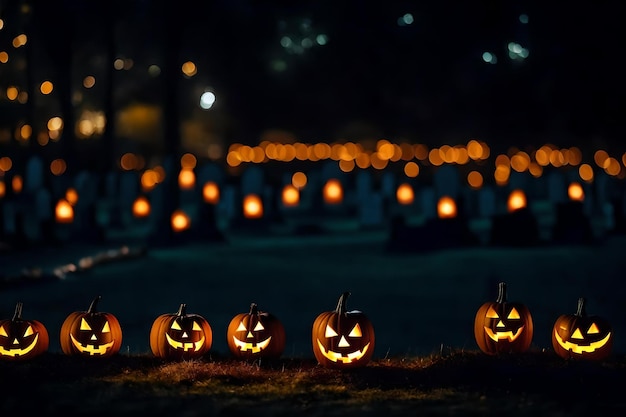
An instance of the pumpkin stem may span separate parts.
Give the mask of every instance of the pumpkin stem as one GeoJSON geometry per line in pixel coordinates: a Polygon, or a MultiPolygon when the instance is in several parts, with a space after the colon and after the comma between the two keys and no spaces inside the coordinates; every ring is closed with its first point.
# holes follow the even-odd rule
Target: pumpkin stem
{"type": "Polygon", "coordinates": [[[257,315],[258,313],[258,308],[256,303],[252,303],[250,307],[250,315],[257,315]]]}
{"type": "Polygon", "coordinates": [[[578,302],[576,316],[581,317],[582,317],[586,316],[585,303],[585,298],[582,298],[582,297],[578,299],[578,302]]]}
{"type": "Polygon", "coordinates": [[[96,307],[98,302],[101,298],[101,296],[99,295],[94,298],[94,299],[91,303],[87,311],[87,313],[95,313],[96,311],[96,307]]]}
{"type": "Polygon", "coordinates": [[[506,301],[506,283],[501,281],[498,285],[498,296],[496,302],[500,304],[501,303],[505,303],[506,301]]]}
{"type": "Polygon", "coordinates": [[[16,305],[14,316],[13,315],[12,321],[16,321],[21,319],[23,304],[22,302],[18,302],[16,305]]]}
{"type": "Polygon", "coordinates": [[[178,312],[176,314],[178,317],[186,315],[186,305],[185,303],[181,303],[178,312]]]}
{"type": "Polygon", "coordinates": [[[339,314],[345,314],[347,311],[347,299],[351,294],[352,293],[345,291],[340,297],[335,311],[339,314]]]}

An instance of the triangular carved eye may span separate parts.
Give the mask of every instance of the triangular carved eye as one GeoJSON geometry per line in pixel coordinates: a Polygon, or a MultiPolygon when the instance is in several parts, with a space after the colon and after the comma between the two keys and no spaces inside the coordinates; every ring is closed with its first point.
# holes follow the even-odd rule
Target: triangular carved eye
{"type": "Polygon", "coordinates": [[[264,326],[260,323],[262,322],[258,322],[255,327],[254,330],[255,331],[259,331],[264,330],[264,326]]]}
{"type": "Polygon", "coordinates": [[[110,328],[109,322],[107,321],[104,325],[102,331],[102,333],[109,333],[111,331],[110,328]]]}
{"type": "Polygon", "coordinates": [[[242,320],[236,330],[237,331],[247,331],[247,330],[242,320]]]}
{"type": "Polygon", "coordinates": [[[573,334],[572,334],[571,338],[574,339],[584,339],[584,338],[582,334],[578,328],[577,328],[573,334]]]}
{"type": "Polygon", "coordinates": [[[338,336],[338,333],[333,330],[328,324],[326,327],[325,333],[325,337],[327,338],[334,337],[338,336]]]}
{"type": "Polygon", "coordinates": [[[0,336],[8,337],[8,335],[4,327],[5,326],[0,326],[0,336]]]}
{"type": "Polygon", "coordinates": [[[516,308],[513,308],[509,314],[507,318],[510,319],[519,319],[521,318],[518,311],[517,312],[516,308]]]}
{"type": "Polygon", "coordinates": [[[81,319],[80,330],[85,330],[89,331],[92,330],[88,323],[87,322],[84,318],[81,319]]]}
{"type": "Polygon", "coordinates": [[[196,322],[194,321],[192,326],[192,330],[195,331],[201,331],[202,329],[200,325],[196,322]]]}
{"type": "Polygon", "coordinates": [[[171,329],[176,330],[182,330],[182,328],[181,328],[179,323],[175,319],[175,322],[174,320],[171,326],[171,329]]]}
{"type": "Polygon", "coordinates": [[[589,328],[587,332],[587,334],[597,334],[601,332],[595,323],[592,323],[592,324],[589,328]]]}
{"type": "Polygon", "coordinates": [[[494,311],[493,307],[490,307],[487,312],[486,314],[486,318],[496,319],[500,317],[499,316],[495,310],[494,311]]]}
{"type": "Polygon", "coordinates": [[[31,335],[35,333],[34,332],[32,326],[29,325],[27,329],[25,331],[23,336],[26,337],[31,335]]]}
{"type": "Polygon", "coordinates": [[[357,323],[353,328],[349,334],[349,337],[362,337],[362,332],[360,327],[358,323],[357,323]]]}

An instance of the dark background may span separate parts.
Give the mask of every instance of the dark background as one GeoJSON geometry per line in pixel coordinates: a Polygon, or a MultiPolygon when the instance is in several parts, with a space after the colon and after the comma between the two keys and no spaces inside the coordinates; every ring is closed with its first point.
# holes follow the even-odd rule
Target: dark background
{"type": "MultiPolygon", "coordinates": [[[[219,98],[211,114],[224,142],[257,143],[266,129],[285,129],[302,141],[360,140],[367,137],[400,139],[432,145],[463,143],[474,137],[486,141],[496,151],[551,142],[559,146],[603,147],[620,152],[624,128],[623,25],[626,5],[620,1],[545,2],[541,1],[371,1],[259,1],[231,0],[192,2],[154,1],[62,1],[30,2],[0,1],[0,14],[6,22],[0,39],[4,45],[21,29],[28,29],[31,54],[28,58],[38,66],[29,75],[34,82],[42,70],[70,98],[71,86],[83,65],[93,73],[110,71],[107,59],[93,59],[97,54],[132,57],[137,71],[105,76],[99,87],[105,92],[97,104],[114,111],[133,101],[166,103],[170,99],[181,100],[174,108],[184,117],[195,111],[185,104],[184,97],[196,88],[184,80],[175,93],[168,92],[167,62],[170,57],[176,68],[188,59],[199,65],[194,81],[212,87],[219,98]],[[284,35],[296,41],[324,33],[328,43],[297,50],[280,46],[284,35]],[[515,41],[528,50],[526,59],[510,59],[507,45],[515,41]],[[164,74],[151,80],[144,75],[150,61],[163,66],[164,74]],[[488,50],[497,57],[496,65],[484,62],[481,55],[488,50]],[[399,26],[398,19],[409,12],[414,23],[399,26]],[[520,15],[527,15],[527,23],[520,22],[520,15]]],[[[10,125],[18,117],[29,118],[27,109],[2,100],[2,125],[10,125]]],[[[0,86],[5,89],[21,72],[7,64],[0,66],[0,86]]]]}

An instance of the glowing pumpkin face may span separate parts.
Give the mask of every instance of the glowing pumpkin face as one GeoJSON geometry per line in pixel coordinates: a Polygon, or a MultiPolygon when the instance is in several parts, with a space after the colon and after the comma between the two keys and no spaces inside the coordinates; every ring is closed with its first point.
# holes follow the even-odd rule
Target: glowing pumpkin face
{"type": "Polygon", "coordinates": [[[45,327],[41,322],[34,320],[24,320],[21,316],[23,305],[21,302],[16,304],[15,314],[11,320],[0,320],[0,359],[5,360],[25,360],[30,359],[46,351],[49,345],[49,338],[48,333],[45,327]]]}
{"type": "Polygon", "coordinates": [[[474,323],[474,333],[477,344],[483,352],[492,355],[503,353],[524,352],[530,347],[533,335],[533,323],[531,315],[527,307],[520,303],[506,302],[506,284],[502,282],[499,285],[499,293],[496,301],[484,303],[477,312],[474,323]]]}
{"type": "Polygon", "coordinates": [[[375,336],[373,327],[369,319],[361,311],[346,311],[346,301],[350,293],[342,293],[335,311],[324,312],[317,316],[313,324],[312,333],[312,341],[313,349],[316,359],[322,366],[341,369],[361,367],[366,365],[372,358],[375,344],[375,336]]]}
{"type": "Polygon", "coordinates": [[[565,359],[577,359],[600,360],[604,359],[609,356],[612,348],[613,338],[612,329],[609,323],[603,318],[596,316],[587,316],[585,309],[585,299],[581,297],[578,301],[578,306],[576,314],[570,315],[561,315],[556,321],[553,327],[552,336],[552,344],[555,351],[558,355],[565,359]]]}
{"type": "Polygon", "coordinates": [[[186,360],[200,357],[209,351],[212,345],[212,331],[211,327],[206,319],[199,315],[186,313],[186,304],[181,304],[177,313],[171,314],[163,314],[156,318],[152,326],[150,334],[150,346],[152,351],[155,356],[166,359],[184,359],[186,360]]]}
{"type": "Polygon", "coordinates": [[[96,310],[97,303],[102,298],[98,295],[92,302],[88,310],[84,311],[73,312],[67,317],[62,325],[60,335],[60,340],[62,351],[68,355],[78,355],[90,357],[109,357],[119,352],[122,344],[122,332],[120,324],[116,317],[112,313],[98,312],[96,310]]]}
{"type": "Polygon", "coordinates": [[[256,304],[252,303],[249,313],[244,313],[236,315],[231,321],[227,331],[228,345],[230,350],[233,355],[240,358],[253,359],[257,357],[274,358],[279,358],[285,348],[285,331],[281,322],[273,315],[269,313],[259,311],[256,304]]]}

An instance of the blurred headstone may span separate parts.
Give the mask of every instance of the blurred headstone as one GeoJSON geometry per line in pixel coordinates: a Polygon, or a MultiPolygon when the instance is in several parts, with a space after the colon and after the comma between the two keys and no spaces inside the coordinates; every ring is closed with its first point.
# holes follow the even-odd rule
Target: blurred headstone
{"type": "MultiPolygon", "coordinates": [[[[139,174],[134,171],[126,171],[121,173],[119,179],[119,190],[118,205],[120,212],[122,223],[127,226],[131,225],[133,221],[132,210],[132,205],[139,194],[140,182],[139,174]]],[[[172,175],[171,171],[166,173],[165,175],[172,175]]]]}
{"type": "Polygon", "coordinates": [[[448,164],[444,164],[435,170],[433,176],[433,181],[435,195],[433,196],[437,199],[443,196],[448,196],[452,198],[456,201],[458,199],[460,187],[460,182],[458,170],[456,166],[448,164]]]}
{"type": "Polygon", "coordinates": [[[421,212],[422,216],[426,219],[431,219],[437,217],[437,201],[436,197],[435,190],[432,186],[421,187],[418,193],[420,201],[421,208],[421,212]]]}
{"type": "Polygon", "coordinates": [[[24,180],[23,192],[32,193],[44,187],[45,186],[44,175],[43,161],[40,157],[35,155],[30,157],[27,162],[25,171],[24,180]]]}
{"type": "Polygon", "coordinates": [[[491,186],[484,186],[475,192],[478,198],[477,205],[477,217],[482,218],[489,218],[496,214],[496,198],[494,190],[491,186]]]}
{"type": "Polygon", "coordinates": [[[251,165],[244,170],[241,176],[240,181],[240,191],[243,196],[250,194],[255,194],[262,197],[265,187],[265,177],[264,172],[261,167],[255,165],[251,165]]]}
{"type": "Polygon", "coordinates": [[[372,191],[368,196],[360,199],[357,205],[357,212],[360,226],[364,228],[375,228],[384,224],[384,200],[381,193],[372,191]]]}

